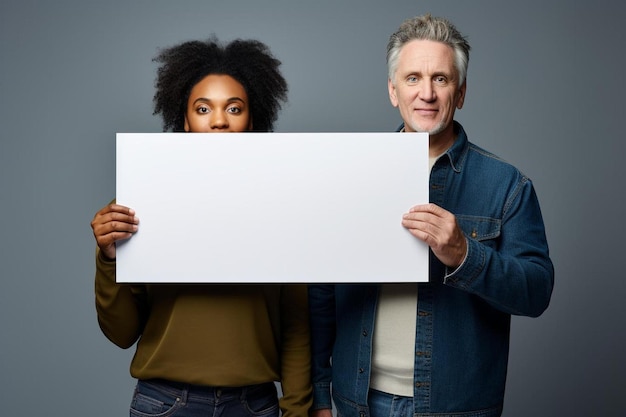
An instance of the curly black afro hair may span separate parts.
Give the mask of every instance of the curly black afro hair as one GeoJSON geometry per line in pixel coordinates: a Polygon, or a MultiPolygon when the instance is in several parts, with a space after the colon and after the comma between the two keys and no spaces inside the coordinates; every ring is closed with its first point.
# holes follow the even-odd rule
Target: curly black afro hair
{"type": "Polygon", "coordinates": [[[161,114],[163,121],[163,130],[183,131],[188,97],[193,87],[206,76],[212,74],[229,75],[242,84],[248,96],[254,131],[272,131],[282,102],[286,102],[288,87],[278,68],[282,62],[274,58],[266,44],[256,40],[235,40],[224,46],[213,36],[205,41],[189,41],[162,50],[153,60],[160,64],[155,82],[156,92],[153,98],[154,108],[154,115],[161,114]]]}

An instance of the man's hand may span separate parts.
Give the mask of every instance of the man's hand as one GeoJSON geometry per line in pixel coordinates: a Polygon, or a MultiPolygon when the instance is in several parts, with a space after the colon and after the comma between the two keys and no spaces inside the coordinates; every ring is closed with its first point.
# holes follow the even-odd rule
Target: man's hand
{"type": "Polygon", "coordinates": [[[419,205],[412,207],[409,212],[403,215],[402,224],[412,235],[428,244],[437,258],[445,265],[451,269],[455,269],[459,267],[465,258],[467,249],[467,241],[453,214],[438,206],[431,203],[432,204],[419,205]]]}
{"type": "Polygon", "coordinates": [[[124,206],[111,203],[96,213],[91,223],[92,230],[98,246],[105,257],[111,259],[115,259],[116,255],[115,246],[116,241],[130,238],[138,229],[139,220],[135,215],[134,210],[124,206]]]}
{"type": "Polygon", "coordinates": [[[318,409],[316,410],[311,410],[309,413],[309,417],[332,417],[332,410],[330,409],[318,409]]]}

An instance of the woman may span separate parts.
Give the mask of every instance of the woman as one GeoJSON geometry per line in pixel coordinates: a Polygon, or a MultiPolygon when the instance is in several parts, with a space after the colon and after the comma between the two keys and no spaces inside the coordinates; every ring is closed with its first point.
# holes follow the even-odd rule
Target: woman
{"type": "MultiPolygon", "coordinates": [[[[111,203],[97,213],[91,224],[97,244],[95,285],[98,320],[103,333],[118,346],[127,348],[138,342],[130,369],[131,375],[138,379],[131,406],[130,416],[168,415],[173,416],[219,415],[226,416],[278,416],[279,407],[284,416],[306,417],[311,401],[309,335],[305,285],[226,285],[218,284],[196,285],[118,285],[115,281],[115,242],[129,238],[138,230],[139,220],[131,208],[111,203]],[[274,381],[280,381],[283,395],[279,402],[274,381]]],[[[164,50],[154,59],[160,64],[157,72],[154,113],[162,116],[164,130],[203,132],[271,131],[282,102],[286,100],[287,84],[278,69],[280,63],[262,42],[237,40],[223,46],[214,38],[204,42],[192,40],[164,50]]]]}

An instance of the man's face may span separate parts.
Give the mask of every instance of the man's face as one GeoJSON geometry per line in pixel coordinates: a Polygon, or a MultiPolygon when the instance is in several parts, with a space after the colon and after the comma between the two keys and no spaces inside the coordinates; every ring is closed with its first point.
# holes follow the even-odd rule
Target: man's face
{"type": "Polygon", "coordinates": [[[414,40],[404,45],[400,51],[395,79],[388,81],[389,94],[392,105],[398,108],[405,125],[405,131],[412,132],[428,132],[432,141],[440,139],[444,142],[454,142],[453,121],[455,110],[462,108],[466,89],[465,82],[459,90],[459,81],[454,59],[454,53],[451,47],[439,42],[424,40],[414,40]]]}

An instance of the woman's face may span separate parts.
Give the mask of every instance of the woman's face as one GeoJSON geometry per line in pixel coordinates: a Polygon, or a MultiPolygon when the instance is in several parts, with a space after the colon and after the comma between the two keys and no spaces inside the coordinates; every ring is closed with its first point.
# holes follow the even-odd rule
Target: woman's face
{"type": "Polygon", "coordinates": [[[210,74],[197,83],[192,89],[188,98],[184,129],[188,132],[206,132],[210,133],[225,132],[240,132],[252,130],[252,122],[248,98],[244,87],[237,81],[229,75],[217,74],[210,74]]]}

